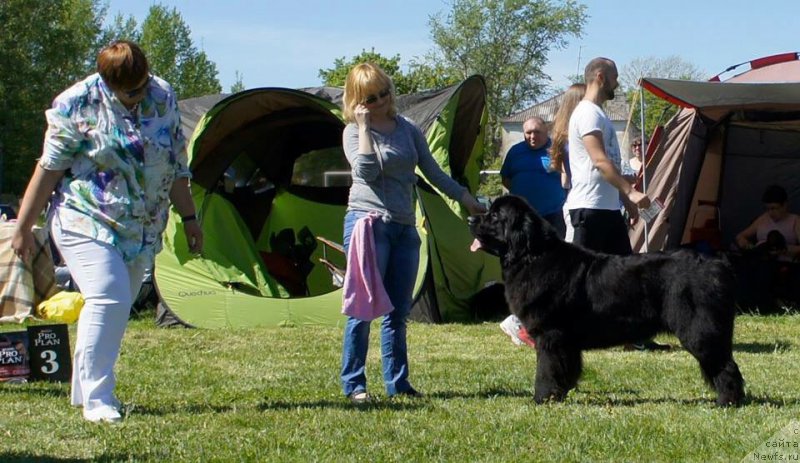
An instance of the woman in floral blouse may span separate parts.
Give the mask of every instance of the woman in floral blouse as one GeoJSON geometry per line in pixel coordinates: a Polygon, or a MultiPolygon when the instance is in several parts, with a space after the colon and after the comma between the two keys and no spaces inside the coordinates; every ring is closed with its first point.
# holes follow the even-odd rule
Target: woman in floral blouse
{"type": "Polygon", "coordinates": [[[127,41],[116,41],[99,52],[96,72],[58,95],[46,115],[48,126],[43,151],[23,198],[12,246],[20,259],[29,260],[35,246],[31,228],[52,194],[52,201],[48,216],[52,237],[85,300],[78,324],[74,358],[71,401],[74,406],[82,406],[84,419],[94,422],[117,422],[121,420],[120,403],[113,395],[115,384],[114,368],[134,297],[138,294],[144,272],[153,265],[154,256],[160,249],[170,201],[181,216],[187,240],[193,253],[201,252],[203,239],[189,188],[189,171],[175,94],[168,83],[150,73],[147,59],[138,45],[127,41]]]}

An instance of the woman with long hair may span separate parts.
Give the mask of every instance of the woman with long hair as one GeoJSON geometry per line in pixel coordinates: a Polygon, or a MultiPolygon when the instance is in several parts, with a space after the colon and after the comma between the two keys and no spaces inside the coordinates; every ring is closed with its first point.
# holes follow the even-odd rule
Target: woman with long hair
{"type": "MultiPolygon", "coordinates": [[[[394,85],[388,75],[376,64],[362,63],[353,67],[346,78],[343,100],[344,116],[348,123],[343,133],[343,146],[353,177],[344,224],[343,242],[347,252],[358,248],[355,242],[374,241],[374,257],[364,265],[374,265],[378,269],[348,265],[347,281],[357,270],[365,274],[377,274],[388,298],[375,310],[384,313],[380,328],[384,386],[389,396],[402,395],[415,397],[421,395],[410,383],[406,339],[406,320],[411,308],[412,294],[418,268],[420,240],[415,224],[416,219],[413,188],[417,181],[415,172],[417,167],[429,182],[449,197],[460,202],[472,214],[486,212],[468,190],[442,171],[434,159],[420,129],[410,120],[397,114],[394,85]],[[386,313],[388,304],[394,308],[386,313]]],[[[370,326],[370,320],[350,315],[345,291],[345,313],[349,314],[344,333],[341,382],[344,393],[355,405],[369,401],[365,372],[370,326]]]]}
{"type": "MultiPolygon", "coordinates": [[[[586,89],[586,85],[582,83],[577,83],[570,86],[565,92],[555,116],[551,133],[552,144],[550,149],[551,169],[561,171],[561,176],[562,186],[568,193],[571,186],[568,158],[568,129],[570,116],[577,105],[584,97],[586,89]]],[[[564,207],[563,211],[566,224],[566,233],[565,240],[571,242],[574,231],[569,216],[568,210],[564,207]]]]}

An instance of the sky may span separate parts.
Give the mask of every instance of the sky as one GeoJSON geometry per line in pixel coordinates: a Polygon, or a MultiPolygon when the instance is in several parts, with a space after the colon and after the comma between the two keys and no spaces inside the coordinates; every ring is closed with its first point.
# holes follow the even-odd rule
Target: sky
{"type": "MultiPolygon", "coordinates": [[[[318,70],[332,67],[336,58],[350,58],[370,49],[388,57],[400,54],[401,66],[435,48],[429,32],[429,18],[435,14],[447,15],[451,3],[444,0],[408,0],[379,2],[360,0],[158,0],[108,0],[109,10],[106,20],[110,22],[116,14],[131,15],[141,24],[153,3],[176,9],[191,30],[194,44],[216,63],[223,91],[229,91],[239,73],[246,88],[274,86],[296,88],[321,85],[318,70]]],[[[582,37],[571,38],[568,48],[550,51],[545,72],[551,77],[553,90],[569,86],[568,76],[577,74],[592,57],[603,56],[616,60],[619,70],[636,58],[678,56],[711,77],[731,66],[764,56],[800,50],[800,29],[797,25],[800,4],[795,0],[577,0],[587,6],[587,19],[582,37]]]]}

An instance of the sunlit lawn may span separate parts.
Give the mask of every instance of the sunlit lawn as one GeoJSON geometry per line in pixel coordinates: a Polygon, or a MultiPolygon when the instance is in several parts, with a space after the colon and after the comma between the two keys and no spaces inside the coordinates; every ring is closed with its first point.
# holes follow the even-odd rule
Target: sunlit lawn
{"type": "MultiPolygon", "coordinates": [[[[413,323],[409,330],[413,384],[427,395],[422,399],[388,399],[381,388],[378,340],[373,338],[369,362],[370,388],[377,401],[363,408],[354,408],[341,394],[338,382],[341,336],[340,328],[260,328],[229,330],[158,329],[149,318],[130,323],[118,369],[118,397],[128,405],[128,416],[119,427],[84,423],[78,410],[69,406],[67,384],[0,385],[0,461],[54,460],[259,461],[736,461],[762,451],[772,435],[799,417],[800,315],[780,316],[740,316],[737,320],[735,354],[747,383],[748,403],[739,409],[717,409],[712,391],[702,382],[696,362],[682,348],[666,353],[625,352],[615,348],[586,354],[586,370],[579,388],[562,404],[535,405],[531,398],[535,354],[530,348],[513,346],[495,323],[468,325],[432,325],[413,323]]],[[[675,339],[664,335],[659,341],[675,343],[675,339]]]]}

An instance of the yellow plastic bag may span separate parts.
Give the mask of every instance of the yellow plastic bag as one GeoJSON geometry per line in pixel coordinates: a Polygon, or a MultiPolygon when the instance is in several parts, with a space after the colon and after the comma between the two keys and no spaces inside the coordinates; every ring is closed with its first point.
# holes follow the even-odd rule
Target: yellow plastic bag
{"type": "Polygon", "coordinates": [[[62,323],[72,323],[76,321],[84,304],[84,300],[81,293],[62,291],[39,304],[35,315],[39,318],[62,323]]]}

